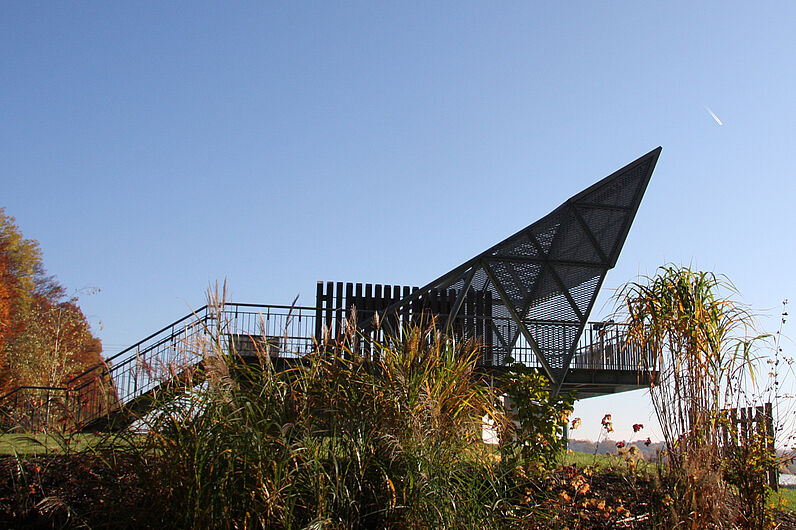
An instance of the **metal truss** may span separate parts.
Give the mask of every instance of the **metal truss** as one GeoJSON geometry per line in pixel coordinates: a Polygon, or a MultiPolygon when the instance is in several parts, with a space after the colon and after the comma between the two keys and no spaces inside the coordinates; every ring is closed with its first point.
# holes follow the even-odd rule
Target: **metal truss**
{"type": "Polygon", "coordinates": [[[454,322],[469,291],[486,291],[492,295],[491,345],[494,364],[506,364],[516,347],[531,348],[557,391],[564,381],[576,346],[608,270],[615,266],[661,151],[660,146],[574,196],[546,216],[471,259],[387,308],[384,313],[397,313],[434,290],[454,290],[457,294],[448,322],[454,322]]]}

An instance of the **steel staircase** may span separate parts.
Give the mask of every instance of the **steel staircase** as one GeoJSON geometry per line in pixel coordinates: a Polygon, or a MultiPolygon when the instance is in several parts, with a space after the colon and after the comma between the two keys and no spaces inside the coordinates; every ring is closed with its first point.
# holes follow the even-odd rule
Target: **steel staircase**
{"type": "Polygon", "coordinates": [[[231,303],[218,307],[205,306],[172,323],[57,387],[21,386],[0,398],[0,429],[33,432],[50,429],[90,431],[119,429],[127,426],[151,410],[156,403],[168,399],[169,393],[182,392],[187,387],[201,383],[203,356],[211,347],[209,342],[213,336],[222,341],[221,347],[227,349],[233,337],[270,337],[270,346],[277,347],[284,355],[296,357],[312,351],[315,308],[231,303]]]}

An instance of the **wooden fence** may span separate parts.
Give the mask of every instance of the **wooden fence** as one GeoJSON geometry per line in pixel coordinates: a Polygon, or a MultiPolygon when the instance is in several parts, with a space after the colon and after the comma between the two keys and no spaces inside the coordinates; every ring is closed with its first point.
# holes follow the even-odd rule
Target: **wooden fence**
{"type": "MultiPolygon", "coordinates": [[[[436,319],[438,327],[448,326],[448,318],[454,307],[458,294],[454,289],[432,290],[405,305],[395,305],[418,291],[417,287],[383,284],[328,282],[317,282],[315,336],[318,343],[335,342],[345,334],[345,322],[351,320],[355,312],[359,330],[367,338],[383,339],[383,330],[375,330],[372,324],[374,315],[378,314],[380,318],[386,318],[387,328],[394,334],[400,336],[406,326],[422,324],[432,317],[436,319]],[[384,313],[387,307],[396,306],[386,317],[384,313]]],[[[470,289],[465,295],[457,316],[450,324],[450,329],[456,338],[473,338],[482,342],[484,356],[491,354],[492,336],[492,303],[491,292],[470,289]]]]}
{"type": "MultiPolygon", "coordinates": [[[[767,403],[762,406],[726,409],[729,426],[723,430],[723,443],[725,448],[731,447],[736,448],[742,447],[751,441],[764,445],[764,449],[775,455],[775,453],[772,403],[767,403]]],[[[774,465],[767,472],[767,478],[769,486],[776,491],[778,487],[778,466],[774,465]]]]}

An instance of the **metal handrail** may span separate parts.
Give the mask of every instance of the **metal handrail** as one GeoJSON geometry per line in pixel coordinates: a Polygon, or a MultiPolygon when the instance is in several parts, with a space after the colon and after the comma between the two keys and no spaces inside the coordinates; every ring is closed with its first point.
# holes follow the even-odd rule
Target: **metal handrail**
{"type": "MultiPolygon", "coordinates": [[[[138,348],[149,340],[191,318],[194,317],[208,309],[208,305],[205,305],[200,308],[167,325],[160,329],[110,357],[79,374],[66,381],[67,386],[77,380],[87,375],[97,369],[104,367],[116,359],[138,348]]],[[[313,311],[317,308],[311,307],[282,305],[260,304],[229,302],[224,302],[223,307],[229,306],[263,308],[286,309],[309,310],[313,311]]],[[[0,401],[5,397],[1,396],[0,401]]]]}
{"type": "Polygon", "coordinates": [[[43,386],[31,385],[23,385],[15,388],[9,392],[0,397],[0,401],[18,392],[25,390],[54,390],[63,391],[70,390],[66,387],[43,386]]]}

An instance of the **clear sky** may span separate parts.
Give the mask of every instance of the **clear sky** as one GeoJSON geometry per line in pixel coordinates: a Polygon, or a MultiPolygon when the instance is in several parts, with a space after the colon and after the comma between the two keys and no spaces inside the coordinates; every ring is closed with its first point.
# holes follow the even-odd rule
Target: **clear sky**
{"type": "MultiPolygon", "coordinates": [[[[472,2],[137,3],[103,2],[60,3],[3,1],[0,17],[0,200],[27,236],[40,241],[47,268],[73,293],[97,286],[100,293],[81,297],[81,305],[110,355],[203,304],[208,283],[227,278],[235,302],[312,303],[317,279],[422,285],[545,214],[579,190],[661,144],[664,150],[616,269],[611,271],[592,318],[609,313],[611,290],[670,261],[729,275],[750,305],[778,316],[781,299],[796,296],[793,214],[796,105],[796,6],[791,2],[503,2],[484,4],[472,2]]],[[[631,423],[649,423],[648,398],[639,392],[580,404],[586,436],[606,411],[613,413],[619,437],[629,436],[631,423]]]]}

